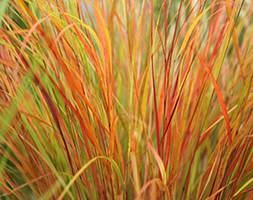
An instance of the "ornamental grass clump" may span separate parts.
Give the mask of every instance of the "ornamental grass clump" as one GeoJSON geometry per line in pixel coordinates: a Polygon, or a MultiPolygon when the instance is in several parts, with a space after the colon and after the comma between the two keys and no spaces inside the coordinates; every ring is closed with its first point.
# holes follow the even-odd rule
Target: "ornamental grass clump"
{"type": "Polygon", "coordinates": [[[253,25],[253,1],[248,0],[44,0],[0,0],[0,199],[80,199],[152,199],[184,200],[253,199],[253,25]]]}

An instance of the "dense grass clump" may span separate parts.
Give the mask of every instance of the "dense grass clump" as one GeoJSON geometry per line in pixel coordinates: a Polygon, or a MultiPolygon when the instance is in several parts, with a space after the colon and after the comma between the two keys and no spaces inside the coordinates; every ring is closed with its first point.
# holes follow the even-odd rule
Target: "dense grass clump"
{"type": "Polygon", "coordinates": [[[0,199],[123,199],[213,200],[224,199],[253,199],[253,25],[253,1],[249,0],[0,0],[0,199]]]}

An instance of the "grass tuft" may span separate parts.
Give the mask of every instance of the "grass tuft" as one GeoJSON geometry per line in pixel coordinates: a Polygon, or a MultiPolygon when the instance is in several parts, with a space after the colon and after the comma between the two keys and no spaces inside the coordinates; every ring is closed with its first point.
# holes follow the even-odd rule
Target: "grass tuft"
{"type": "Polygon", "coordinates": [[[239,199],[253,199],[253,58],[253,2],[246,0],[153,0],[145,1],[121,0],[1,0],[0,5],[0,199],[174,199],[239,199]]]}

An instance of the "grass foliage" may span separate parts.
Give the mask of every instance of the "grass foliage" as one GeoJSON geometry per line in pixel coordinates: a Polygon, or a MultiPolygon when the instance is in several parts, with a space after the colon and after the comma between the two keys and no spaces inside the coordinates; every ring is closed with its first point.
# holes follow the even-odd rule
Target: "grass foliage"
{"type": "Polygon", "coordinates": [[[211,200],[226,199],[253,199],[253,19],[253,1],[249,0],[8,0],[0,0],[0,182],[0,199],[176,199],[211,200]]]}

